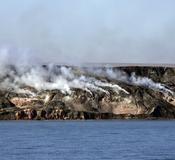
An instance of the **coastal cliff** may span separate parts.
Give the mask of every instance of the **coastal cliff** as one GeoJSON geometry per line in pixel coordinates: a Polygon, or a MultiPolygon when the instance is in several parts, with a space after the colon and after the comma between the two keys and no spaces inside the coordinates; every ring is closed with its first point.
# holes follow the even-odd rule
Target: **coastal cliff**
{"type": "Polygon", "coordinates": [[[7,66],[4,72],[0,74],[0,120],[31,120],[35,119],[39,120],[50,119],[70,120],[85,119],[154,119],[164,118],[173,119],[175,118],[175,68],[165,67],[146,67],[142,66],[120,67],[108,66],[104,67],[100,66],[92,67],[67,66],[47,65],[42,65],[44,66],[24,69],[22,70],[13,66],[7,66]]]}

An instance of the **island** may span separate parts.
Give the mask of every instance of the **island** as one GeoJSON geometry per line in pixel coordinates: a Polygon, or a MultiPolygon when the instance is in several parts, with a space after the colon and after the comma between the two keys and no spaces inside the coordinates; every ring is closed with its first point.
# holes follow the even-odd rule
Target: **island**
{"type": "Polygon", "coordinates": [[[45,64],[47,65],[25,67],[12,65],[6,66],[0,74],[0,120],[87,120],[91,119],[95,120],[106,119],[175,119],[175,67],[166,65],[159,66],[159,65],[110,65],[94,65],[90,64],[86,65],[55,65],[45,64]]]}

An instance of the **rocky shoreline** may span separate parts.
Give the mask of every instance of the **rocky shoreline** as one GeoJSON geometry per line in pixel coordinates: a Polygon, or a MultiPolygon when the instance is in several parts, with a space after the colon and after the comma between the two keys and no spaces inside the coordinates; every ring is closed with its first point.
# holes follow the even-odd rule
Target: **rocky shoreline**
{"type": "Polygon", "coordinates": [[[157,118],[146,115],[138,115],[124,114],[118,115],[111,113],[105,113],[91,112],[75,111],[71,111],[67,112],[63,110],[52,110],[51,113],[46,112],[45,110],[40,110],[36,111],[35,109],[29,109],[27,110],[21,110],[13,111],[15,110],[9,111],[1,111],[0,114],[0,120],[103,120],[122,119],[159,119],[161,118],[157,118]]]}
{"type": "Polygon", "coordinates": [[[159,67],[142,67],[144,66],[136,67],[98,67],[94,68],[62,66],[55,66],[50,69],[48,66],[43,66],[39,71],[44,72],[37,80],[42,78],[48,79],[41,82],[30,83],[40,73],[33,74],[33,71],[24,72],[27,75],[17,75],[19,74],[13,67],[9,68],[15,73],[11,74],[12,71],[6,75],[0,78],[0,120],[89,120],[112,119],[175,119],[175,68],[159,67]],[[59,79],[55,83],[54,79],[55,77],[59,79]],[[4,88],[7,83],[8,87],[4,88]],[[23,78],[25,77],[24,83],[22,78],[23,78]],[[20,77],[20,81],[16,82],[20,77]],[[63,82],[59,86],[60,81],[63,82]],[[19,82],[22,82],[20,85],[19,87],[19,82]],[[36,86],[35,83],[39,83],[36,86]],[[18,88],[16,87],[18,83],[18,88]],[[7,88],[12,87],[11,89],[7,88]]]}

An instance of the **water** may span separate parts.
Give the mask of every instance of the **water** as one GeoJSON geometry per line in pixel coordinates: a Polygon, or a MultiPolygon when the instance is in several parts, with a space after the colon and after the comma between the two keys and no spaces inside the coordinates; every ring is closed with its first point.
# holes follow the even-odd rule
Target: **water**
{"type": "Polygon", "coordinates": [[[0,160],[40,160],[38,159],[47,160],[86,160],[111,160],[109,159],[120,160],[175,160],[175,121],[0,121],[0,160]]]}

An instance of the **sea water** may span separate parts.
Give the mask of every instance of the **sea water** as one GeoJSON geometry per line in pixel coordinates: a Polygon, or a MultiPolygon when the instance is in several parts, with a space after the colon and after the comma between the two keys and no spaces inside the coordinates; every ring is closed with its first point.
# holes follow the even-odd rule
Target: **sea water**
{"type": "Polygon", "coordinates": [[[113,121],[0,121],[0,160],[40,160],[38,159],[47,160],[122,160],[175,160],[175,121],[152,121],[120,120],[115,120],[113,121]]]}

